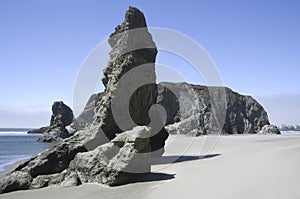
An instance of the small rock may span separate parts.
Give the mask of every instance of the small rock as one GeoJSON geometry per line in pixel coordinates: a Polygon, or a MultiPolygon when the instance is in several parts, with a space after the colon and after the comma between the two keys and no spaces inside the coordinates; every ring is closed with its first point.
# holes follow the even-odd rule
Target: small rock
{"type": "Polygon", "coordinates": [[[273,125],[265,125],[260,131],[259,133],[262,134],[281,134],[281,133],[277,126],[273,125]]]}
{"type": "Polygon", "coordinates": [[[62,182],[63,178],[63,174],[59,173],[58,174],[42,175],[40,175],[33,179],[30,186],[30,189],[35,189],[42,188],[53,185],[56,185],[62,182]]]}
{"type": "Polygon", "coordinates": [[[80,181],[78,176],[75,172],[71,172],[71,173],[67,175],[60,185],[62,187],[69,187],[81,185],[81,181],[80,181]]]}
{"type": "Polygon", "coordinates": [[[36,176],[38,177],[34,178],[30,186],[30,189],[36,189],[46,187],[49,185],[49,179],[44,176],[36,176]]]}
{"type": "Polygon", "coordinates": [[[20,171],[16,171],[5,177],[1,183],[0,184],[0,193],[5,193],[18,190],[25,190],[29,188],[32,179],[31,176],[26,172],[20,171]]]}

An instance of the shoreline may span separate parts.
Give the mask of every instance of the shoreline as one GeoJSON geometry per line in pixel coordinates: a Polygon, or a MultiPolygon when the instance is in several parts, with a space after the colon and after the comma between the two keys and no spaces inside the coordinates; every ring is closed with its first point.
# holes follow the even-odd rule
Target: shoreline
{"type": "MultiPolygon", "coordinates": [[[[195,136],[183,135],[169,134],[174,137],[178,136],[180,137],[184,137],[188,139],[194,139],[208,137],[217,137],[217,139],[231,137],[246,137],[244,138],[251,137],[274,137],[278,138],[283,137],[300,137],[300,134],[296,133],[283,133],[283,134],[276,135],[278,134],[231,134],[213,135],[195,136]]],[[[8,165],[4,166],[3,171],[0,171],[0,182],[5,176],[5,175],[9,173],[14,170],[17,166],[31,158],[32,156],[25,159],[19,160],[8,165]]],[[[174,142],[171,140],[175,138],[170,138],[169,141],[172,142],[174,142]]],[[[199,156],[205,156],[205,154],[203,154],[199,156]]],[[[216,145],[218,142],[220,141],[216,141],[216,145]]]]}
{"type": "Polygon", "coordinates": [[[29,159],[28,157],[27,159],[19,160],[11,164],[4,166],[4,170],[2,171],[0,171],[0,181],[4,178],[6,174],[10,173],[12,171],[19,165],[22,163],[23,163],[29,159]]]}
{"type": "Polygon", "coordinates": [[[5,155],[5,150],[0,156],[4,155],[5,159],[2,160],[1,165],[0,177],[0,181],[4,178],[6,174],[10,173],[13,170],[20,164],[24,162],[32,157],[37,154],[45,150],[51,146],[49,144],[45,144],[45,148],[42,143],[40,147],[36,145],[36,140],[38,136],[38,135],[33,134],[29,134],[26,132],[22,132],[12,131],[8,132],[4,131],[6,132],[0,132],[0,138],[3,138],[2,142],[5,142],[5,138],[9,138],[10,142],[7,142],[4,145],[10,149],[15,149],[14,153],[8,152],[5,155]],[[16,137],[16,141],[14,141],[14,137],[16,137]],[[12,142],[13,146],[9,144],[12,142]],[[25,141],[23,143],[23,137],[25,141]],[[32,143],[33,147],[30,147],[32,143]],[[20,143],[21,145],[23,147],[20,147],[20,143]],[[15,144],[19,144],[17,145],[15,146],[15,144]],[[17,149],[13,148],[17,147],[17,149]],[[29,138],[31,139],[26,139],[29,138]]]}

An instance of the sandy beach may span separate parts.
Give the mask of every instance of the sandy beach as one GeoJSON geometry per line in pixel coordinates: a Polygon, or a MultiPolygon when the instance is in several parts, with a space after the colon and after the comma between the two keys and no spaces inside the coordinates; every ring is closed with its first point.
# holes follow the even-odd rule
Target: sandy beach
{"type": "Polygon", "coordinates": [[[89,198],[140,198],[182,198],[186,197],[191,198],[208,198],[215,199],[219,198],[226,199],[238,198],[249,199],[257,198],[274,199],[279,199],[286,198],[293,199],[300,198],[300,175],[299,171],[300,165],[300,135],[235,135],[237,136],[205,137],[200,137],[196,138],[181,136],[170,136],[167,143],[166,152],[163,158],[153,160],[152,173],[134,183],[116,187],[107,187],[96,184],[85,184],[79,187],[63,188],[53,187],[37,190],[21,191],[0,195],[1,199],[8,198],[13,199],[21,198],[25,199],[46,198],[70,198],[74,199],[89,198]],[[208,156],[203,156],[206,152],[210,152],[208,156]]]}

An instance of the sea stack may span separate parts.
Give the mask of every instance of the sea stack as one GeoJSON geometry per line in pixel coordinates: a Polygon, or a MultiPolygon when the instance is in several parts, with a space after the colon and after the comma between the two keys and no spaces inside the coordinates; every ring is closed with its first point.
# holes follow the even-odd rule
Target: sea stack
{"type": "MultiPolygon", "coordinates": [[[[108,41],[112,49],[110,53],[110,57],[107,66],[104,70],[104,77],[101,79],[105,87],[105,92],[103,97],[99,101],[95,111],[94,124],[101,124],[101,128],[105,134],[107,138],[111,139],[115,138],[116,134],[129,130],[138,125],[149,125],[157,116],[149,117],[150,108],[156,103],[157,95],[157,90],[155,70],[155,65],[157,49],[151,35],[148,31],[144,15],[141,11],[133,7],[129,7],[129,9],[126,13],[123,23],[115,28],[115,32],[110,35],[108,41]]],[[[159,120],[151,125],[152,134],[151,139],[151,147],[152,151],[156,151],[161,155],[163,151],[159,152],[157,151],[163,148],[168,135],[159,120]],[[157,129],[158,125],[162,128],[157,129]]]]}
{"type": "Polygon", "coordinates": [[[52,114],[49,126],[29,131],[28,133],[31,134],[42,134],[42,135],[38,140],[38,141],[45,142],[52,142],[61,141],[66,138],[70,136],[69,133],[65,127],[71,124],[74,118],[72,109],[66,105],[61,101],[57,101],[53,103],[52,108],[52,114]]]}
{"type": "Polygon", "coordinates": [[[146,22],[143,13],[136,8],[130,6],[122,24],[116,27],[115,32],[109,37],[109,43],[112,48],[107,66],[104,71],[103,81],[105,90],[95,109],[96,113],[92,123],[62,142],[21,164],[12,172],[6,176],[0,185],[0,194],[18,190],[40,188],[52,185],[69,186],[75,186],[87,182],[96,182],[111,185],[119,185],[127,182],[138,174],[151,172],[149,158],[154,151],[156,155],[162,155],[165,141],[168,135],[163,126],[152,107],[156,103],[157,93],[155,70],[155,62],[157,50],[151,36],[146,27],[146,22]],[[128,96],[128,92],[132,90],[132,96],[128,96]],[[126,119],[119,120],[122,115],[126,119]],[[126,117],[128,111],[130,118],[126,117]]]}

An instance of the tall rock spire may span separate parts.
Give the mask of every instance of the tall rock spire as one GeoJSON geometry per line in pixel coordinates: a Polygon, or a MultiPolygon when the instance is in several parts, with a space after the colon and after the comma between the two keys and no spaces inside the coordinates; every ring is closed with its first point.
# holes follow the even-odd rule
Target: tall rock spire
{"type": "Polygon", "coordinates": [[[156,104],[157,94],[157,90],[155,68],[155,62],[157,53],[157,49],[151,35],[148,31],[144,15],[141,11],[133,7],[129,7],[122,24],[117,26],[114,31],[110,36],[108,41],[112,48],[109,61],[104,71],[104,75],[102,81],[105,87],[105,95],[96,107],[96,112],[94,120],[94,124],[100,124],[103,131],[109,139],[113,139],[117,133],[129,130],[138,125],[150,125],[153,131],[151,141],[151,145],[153,152],[164,147],[164,143],[168,136],[167,132],[163,129],[163,124],[159,121],[149,117],[149,112],[151,107],[156,104]]]}

